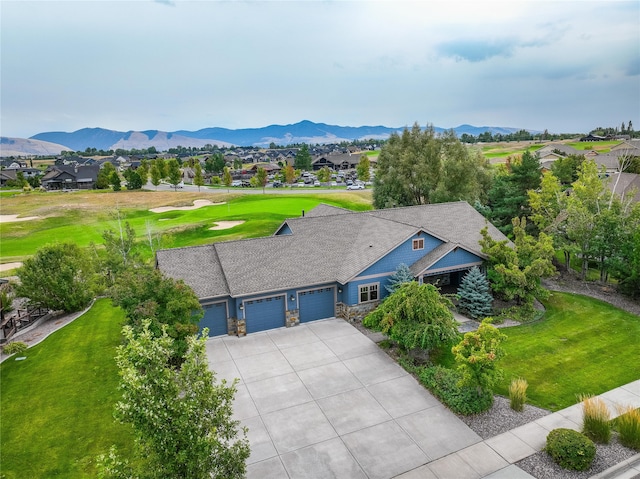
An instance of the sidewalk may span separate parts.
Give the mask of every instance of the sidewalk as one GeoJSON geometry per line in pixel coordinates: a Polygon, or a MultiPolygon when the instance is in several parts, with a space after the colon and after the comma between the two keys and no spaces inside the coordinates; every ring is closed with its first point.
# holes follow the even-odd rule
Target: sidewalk
{"type": "MultiPolygon", "coordinates": [[[[532,422],[501,434],[415,469],[397,477],[397,479],[453,478],[462,479],[529,479],[533,477],[517,467],[515,463],[542,450],[546,443],[546,437],[551,430],[558,428],[567,428],[580,431],[582,427],[582,405],[579,403],[551,414],[532,422]]],[[[606,402],[612,418],[619,416],[615,405],[629,405],[640,409],[640,379],[630,383],[607,392],[599,396],[606,402]]],[[[631,479],[640,474],[640,453],[629,459],[593,477],[593,479],[631,479]]]]}

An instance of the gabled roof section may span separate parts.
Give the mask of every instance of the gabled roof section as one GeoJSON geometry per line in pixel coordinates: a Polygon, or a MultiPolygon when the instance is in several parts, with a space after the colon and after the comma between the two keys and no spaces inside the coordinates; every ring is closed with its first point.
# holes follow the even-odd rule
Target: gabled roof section
{"type": "Polygon", "coordinates": [[[305,217],[331,216],[341,214],[348,214],[353,212],[343,208],[325,204],[321,203],[306,213],[305,217]]]}
{"type": "Polygon", "coordinates": [[[420,274],[445,256],[459,246],[457,243],[448,242],[440,245],[435,248],[430,252],[417,261],[409,268],[414,277],[420,274]]]}
{"type": "Polygon", "coordinates": [[[182,280],[192,288],[198,298],[205,298],[228,295],[229,289],[214,245],[205,245],[190,247],[178,248],[167,250],[160,250],[156,252],[156,266],[168,276],[178,280],[182,280]]]}
{"type": "Polygon", "coordinates": [[[372,215],[423,229],[427,233],[445,241],[454,241],[470,252],[484,258],[485,256],[480,250],[479,242],[482,238],[480,231],[486,226],[491,237],[499,241],[507,239],[497,228],[490,223],[470,205],[465,201],[425,205],[414,207],[406,207],[371,211],[372,215]]]}

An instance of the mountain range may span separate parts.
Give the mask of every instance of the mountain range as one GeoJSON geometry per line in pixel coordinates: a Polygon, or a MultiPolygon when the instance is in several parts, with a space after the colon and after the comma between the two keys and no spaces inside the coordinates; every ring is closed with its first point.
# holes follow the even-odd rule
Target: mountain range
{"type": "MultiPolygon", "coordinates": [[[[85,128],[72,132],[43,132],[26,139],[1,137],[0,142],[1,156],[58,154],[63,150],[84,151],[88,148],[95,148],[100,150],[133,149],[146,149],[153,146],[159,151],[163,151],[180,146],[187,147],[202,147],[208,144],[220,146],[249,146],[268,147],[271,143],[284,146],[296,143],[319,144],[347,142],[355,140],[378,139],[386,139],[394,132],[401,132],[404,127],[396,128],[381,126],[365,126],[355,127],[331,125],[306,120],[294,124],[286,125],[272,125],[260,128],[232,129],[213,127],[194,131],[180,130],[173,132],[154,130],[122,132],[100,128],[85,128]]],[[[452,129],[459,135],[465,133],[476,136],[484,132],[507,134],[515,132],[520,128],[482,126],[478,127],[464,124],[452,129]]],[[[444,128],[434,127],[436,132],[443,132],[444,128]]]]}

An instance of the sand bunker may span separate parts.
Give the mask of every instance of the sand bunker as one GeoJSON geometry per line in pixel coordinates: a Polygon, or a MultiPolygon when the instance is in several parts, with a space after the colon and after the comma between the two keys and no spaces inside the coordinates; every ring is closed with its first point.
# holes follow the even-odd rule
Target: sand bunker
{"type": "Polygon", "coordinates": [[[2,272],[15,269],[20,267],[24,264],[21,262],[10,262],[12,263],[8,263],[0,264],[0,272],[2,272]]]}
{"type": "Polygon", "coordinates": [[[183,211],[194,210],[202,207],[216,205],[221,205],[225,204],[224,202],[214,203],[209,200],[194,200],[193,206],[176,207],[168,206],[155,208],[148,210],[155,213],[162,213],[170,211],[183,211]]]}
{"type": "Polygon", "coordinates": [[[19,215],[0,215],[0,223],[19,222],[23,221],[27,221],[39,219],[40,218],[36,216],[24,217],[19,218],[19,215]]]}
{"type": "Polygon", "coordinates": [[[229,229],[244,223],[244,221],[220,221],[215,224],[217,225],[210,228],[208,229],[212,230],[220,230],[229,229]]]}

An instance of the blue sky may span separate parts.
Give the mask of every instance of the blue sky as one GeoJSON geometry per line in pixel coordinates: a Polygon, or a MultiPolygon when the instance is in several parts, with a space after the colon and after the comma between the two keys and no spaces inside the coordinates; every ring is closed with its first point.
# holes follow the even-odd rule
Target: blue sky
{"type": "Polygon", "coordinates": [[[448,1],[394,2],[290,1],[256,2],[234,1],[28,1],[0,0],[1,72],[0,135],[25,138],[44,131],[73,131],[87,126],[121,130],[195,130],[208,127],[247,128],[309,120],[347,126],[376,125],[399,127],[417,122],[447,128],[463,124],[518,127],[556,132],[585,132],[597,126],[617,126],[630,120],[640,130],[640,2],[586,1],[448,1]]]}

